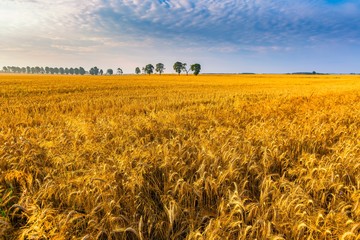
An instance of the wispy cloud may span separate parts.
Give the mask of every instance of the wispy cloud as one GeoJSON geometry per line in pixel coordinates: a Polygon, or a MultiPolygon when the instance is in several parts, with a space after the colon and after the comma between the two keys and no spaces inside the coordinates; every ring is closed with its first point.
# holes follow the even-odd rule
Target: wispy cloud
{"type": "Polygon", "coordinates": [[[100,53],[109,56],[114,53],[123,56],[138,54],[145,58],[152,48],[154,52],[170,53],[171,51],[184,52],[189,55],[195,52],[230,54],[248,53],[261,54],[272,52],[289,52],[306,47],[330,45],[360,45],[360,2],[356,0],[280,0],[274,1],[260,0],[107,0],[30,0],[0,0],[0,36],[1,34],[0,51],[8,53],[12,49],[17,52],[51,52],[55,54],[69,53],[80,55],[100,53]]]}
{"type": "Polygon", "coordinates": [[[290,44],[302,42],[307,44],[316,40],[323,41],[328,39],[341,38],[341,40],[359,37],[360,33],[360,13],[359,4],[352,2],[338,2],[336,8],[331,3],[327,4],[322,1],[291,1],[287,0],[271,1],[254,1],[242,0],[236,1],[230,0],[216,1],[212,0],[204,1],[191,1],[187,0],[177,1],[164,0],[160,1],[146,0],[141,1],[133,0],[110,0],[102,2],[100,8],[95,12],[104,31],[112,32],[112,34],[133,34],[137,36],[149,36],[167,39],[181,35],[184,39],[213,42],[225,42],[243,44],[290,44]]]}

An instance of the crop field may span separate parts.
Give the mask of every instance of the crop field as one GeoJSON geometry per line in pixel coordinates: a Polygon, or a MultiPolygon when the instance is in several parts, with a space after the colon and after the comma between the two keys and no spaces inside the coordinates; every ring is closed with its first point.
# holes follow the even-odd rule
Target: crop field
{"type": "Polygon", "coordinates": [[[173,75],[99,76],[12,75],[0,74],[0,239],[201,239],[332,239],[355,240],[360,238],[360,76],[351,75],[218,75],[182,76],[173,75]]]}

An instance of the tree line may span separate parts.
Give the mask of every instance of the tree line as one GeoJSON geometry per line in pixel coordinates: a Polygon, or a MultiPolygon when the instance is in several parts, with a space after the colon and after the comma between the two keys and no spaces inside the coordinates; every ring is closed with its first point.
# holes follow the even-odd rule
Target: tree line
{"type": "MultiPolygon", "coordinates": [[[[201,65],[197,63],[195,64],[190,65],[190,66],[188,69],[186,63],[179,62],[175,62],[173,66],[174,71],[180,75],[182,72],[186,72],[186,76],[191,71],[195,74],[193,75],[197,75],[200,73],[201,69],[201,65]]],[[[154,73],[154,70],[161,75],[164,72],[165,68],[163,63],[159,63],[155,65],[155,67],[151,64],[147,64],[146,66],[142,68],[142,73],[151,75],[150,74],[154,73]]],[[[138,66],[135,70],[136,75],[137,74],[140,74],[141,72],[139,67],[138,66]]]]}
{"type": "MultiPolygon", "coordinates": [[[[32,67],[28,66],[26,67],[4,66],[2,71],[6,73],[16,73],[39,74],[59,74],[82,75],[86,74],[95,75],[102,75],[104,74],[109,75],[113,75],[114,73],[113,69],[107,69],[105,72],[97,67],[92,67],[88,72],[82,67],[71,68],[55,67],[38,67],[40,66],[32,67]]],[[[180,75],[183,71],[187,76],[191,70],[194,75],[198,75],[201,70],[201,65],[197,63],[191,64],[188,68],[186,63],[176,62],[173,66],[174,71],[180,75]]],[[[155,66],[148,64],[141,69],[138,67],[135,68],[135,74],[139,74],[141,73],[146,74],[150,74],[149,75],[154,73],[154,71],[161,75],[165,69],[165,65],[162,63],[157,63],[155,66]]],[[[123,70],[121,68],[117,68],[116,74],[121,75],[123,74],[123,70]]]]}
{"type": "Polygon", "coordinates": [[[86,72],[84,68],[82,67],[76,68],[50,67],[38,67],[40,66],[32,67],[28,67],[30,66],[25,67],[5,66],[3,68],[3,72],[10,73],[17,73],[38,74],[59,74],[84,75],[86,72]]]}

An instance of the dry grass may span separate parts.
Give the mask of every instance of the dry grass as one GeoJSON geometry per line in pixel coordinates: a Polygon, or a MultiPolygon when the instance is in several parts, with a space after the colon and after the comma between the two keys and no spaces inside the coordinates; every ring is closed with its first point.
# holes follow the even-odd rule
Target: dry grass
{"type": "Polygon", "coordinates": [[[360,78],[356,76],[287,76],[275,75],[203,76],[129,76],[95,77],[0,75],[0,239],[345,239],[360,239],[360,78]]]}

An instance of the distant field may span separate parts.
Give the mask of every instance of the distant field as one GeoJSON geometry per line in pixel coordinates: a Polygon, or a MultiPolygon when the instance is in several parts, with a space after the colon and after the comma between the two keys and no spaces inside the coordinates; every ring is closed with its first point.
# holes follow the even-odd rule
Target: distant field
{"type": "Polygon", "coordinates": [[[0,239],[349,239],[360,239],[360,76],[330,75],[214,75],[186,76],[169,75],[159,76],[81,76],[8,75],[0,74],[0,239]]]}

